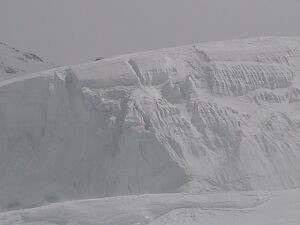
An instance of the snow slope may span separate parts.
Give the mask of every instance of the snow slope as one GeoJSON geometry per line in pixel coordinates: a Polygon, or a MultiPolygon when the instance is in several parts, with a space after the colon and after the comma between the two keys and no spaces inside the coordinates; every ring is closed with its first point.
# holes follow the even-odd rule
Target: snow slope
{"type": "Polygon", "coordinates": [[[254,192],[217,194],[202,194],[198,195],[186,194],[168,194],[146,195],[117,197],[76,201],[52,204],[37,208],[0,213],[0,225],[7,225],[98,225],[102,224],[109,225],[185,225],[203,224],[208,225],[275,225],[299,225],[300,217],[299,211],[300,207],[299,189],[292,190],[268,193],[262,192],[258,193],[254,192]]]}
{"type": "Polygon", "coordinates": [[[9,46],[6,44],[2,42],[0,42],[0,81],[1,81],[13,78],[22,75],[40,71],[48,69],[55,67],[38,56],[32,53],[26,53],[14,48],[9,46]]]}
{"type": "Polygon", "coordinates": [[[134,194],[178,192],[190,192],[194,193],[253,190],[277,190],[298,188],[300,183],[299,102],[300,95],[298,65],[299,59],[298,38],[278,37],[266,37],[253,39],[206,43],[125,55],[86,64],[58,68],[0,82],[0,203],[2,210],[30,207],[56,201],[134,194]]]}

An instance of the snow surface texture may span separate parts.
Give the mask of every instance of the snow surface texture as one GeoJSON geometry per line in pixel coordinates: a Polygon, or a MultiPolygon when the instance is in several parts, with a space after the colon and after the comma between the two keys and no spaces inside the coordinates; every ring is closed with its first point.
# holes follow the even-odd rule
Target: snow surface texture
{"type": "Polygon", "coordinates": [[[32,53],[26,53],[19,50],[15,48],[11,47],[4,43],[0,42],[0,82],[4,80],[10,79],[18,76],[31,73],[53,68],[54,66],[42,59],[38,56],[32,53]]]}
{"type": "Polygon", "coordinates": [[[300,217],[299,211],[300,207],[299,189],[269,193],[258,193],[252,192],[217,194],[202,194],[198,195],[186,194],[168,194],[146,195],[117,197],[59,203],[32,209],[13,211],[0,214],[0,224],[5,225],[111,225],[197,225],[201,224],[210,225],[292,225],[299,225],[300,217]]]}
{"type": "Polygon", "coordinates": [[[57,201],[133,194],[183,192],[197,193],[210,192],[263,190],[277,190],[298,188],[300,183],[299,102],[300,93],[298,67],[299,58],[298,39],[281,37],[262,38],[216,42],[125,55],[86,64],[53,69],[0,82],[0,204],[2,210],[30,207],[57,201]]]}

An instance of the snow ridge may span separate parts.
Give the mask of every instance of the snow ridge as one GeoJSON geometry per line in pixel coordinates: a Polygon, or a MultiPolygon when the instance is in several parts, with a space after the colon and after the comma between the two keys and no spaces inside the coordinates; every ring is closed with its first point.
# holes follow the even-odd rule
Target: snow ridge
{"type": "Polygon", "coordinates": [[[48,69],[55,67],[49,63],[38,56],[32,53],[26,53],[19,50],[15,48],[11,47],[6,44],[2,42],[0,42],[0,81],[1,81],[13,78],[22,75],[31,73],[48,69]]]}

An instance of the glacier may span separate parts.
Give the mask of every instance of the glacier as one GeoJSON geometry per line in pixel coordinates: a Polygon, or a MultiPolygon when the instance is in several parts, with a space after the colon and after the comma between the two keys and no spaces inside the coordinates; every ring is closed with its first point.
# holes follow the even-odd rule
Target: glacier
{"type": "Polygon", "coordinates": [[[299,188],[300,178],[299,101],[300,97],[299,80],[299,37],[264,37],[259,38],[203,43],[192,45],[123,55],[83,64],[67,66],[2,80],[0,84],[0,210],[5,210],[33,207],[58,201],[126,195],[169,193],[208,193],[240,191],[275,191],[299,188]]]}

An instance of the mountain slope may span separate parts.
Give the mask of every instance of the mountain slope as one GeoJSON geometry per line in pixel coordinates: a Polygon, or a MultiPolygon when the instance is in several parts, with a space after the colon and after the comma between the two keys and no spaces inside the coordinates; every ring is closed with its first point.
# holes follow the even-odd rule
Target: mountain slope
{"type": "Polygon", "coordinates": [[[0,202],[3,209],[35,206],[51,201],[146,193],[183,192],[209,192],[239,190],[263,190],[286,189],[299,187],[300,144],[299,139],[299,75],[296,63],[299,59],[298,38],[270,37],[209,43],[125,55],[86,64],[59,68],[0,82],[0,202]]]}
{"type": "Polygon", "coordinates": [[[12,47],[11,47],[4,43],[0,42],[0,81],[10,79],[17,76],[31,73],[53,68],[54,66],[40,58],[40,57],[32,53],[26,53],[12,47]]]}

